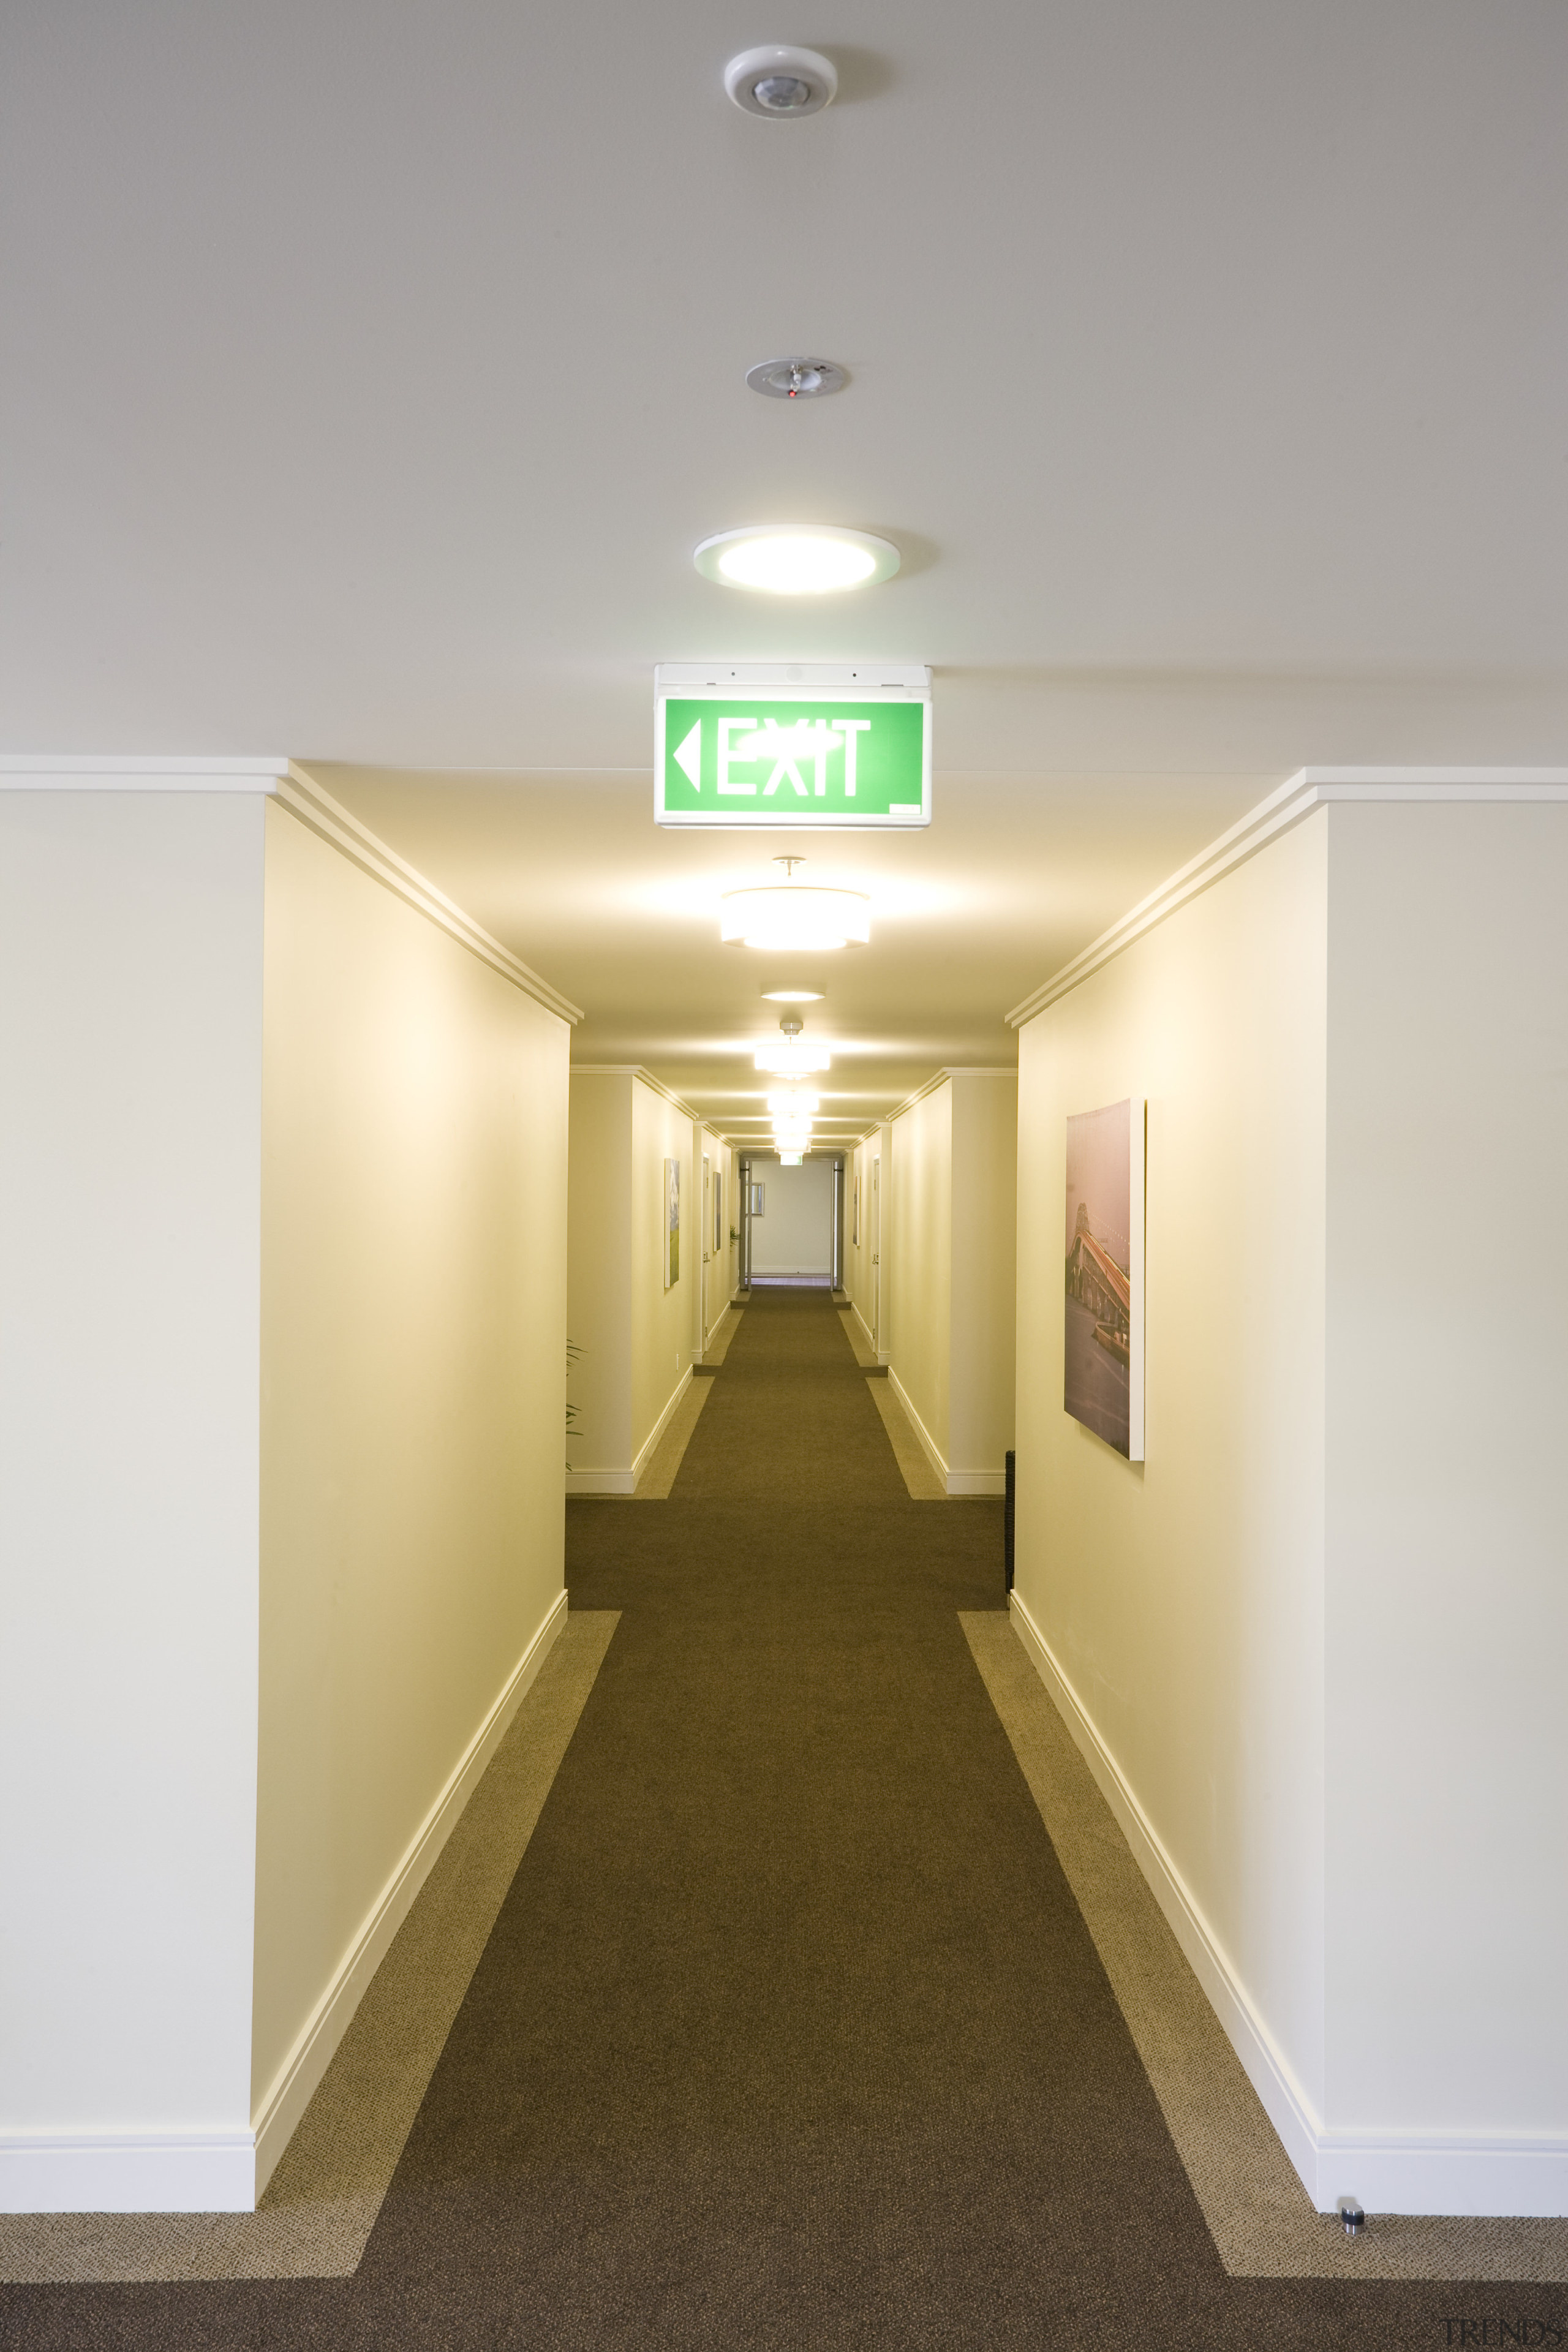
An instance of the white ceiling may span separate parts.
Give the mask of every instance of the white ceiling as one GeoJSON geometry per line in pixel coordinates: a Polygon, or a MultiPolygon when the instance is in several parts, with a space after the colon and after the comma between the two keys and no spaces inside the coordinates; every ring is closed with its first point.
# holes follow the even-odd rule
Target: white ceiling
{"type": "Polygon", "coordinates": [[[291,752],[588,1011],[584,1055],[645,1060],[723,1118],[749,1074],[718,1047],[757,1026],[744,960],[711,942],[715,882],[781,846],[655,835],[650,821],[650,670],[656,659],[885,656],[937,668],[937,824],[926,836],[819,845],[817,864],[868,877],[880,894],[876,942],[833,982],[832,1017],[858,1040],[856,1117],[944,1062],[1006,1059],[1005,1007],[1268,785],[1305,761],[1561,761],[1568,745],[1568,18],[1558,0],[844,0],[807,21],[710,0],[605,0],[594,9],[473,0],[262,0],[237,8],[11,0],[0,58],[5,425],[0,492],[0,745],[18,751],[291,752]],[[877,528],[906,550],[904,573],[866,596],[804,609],[708,585],[689,559],[706,532],[766,516],[877,528]],[[805,39],[837,59],[841,100],[805,123],[758,122],[722,97],[724,58],[763,38],[805,39]],[[847,365],[848,391],[804,408],[751,395],[745,367],[797,348],[847,365]]]}

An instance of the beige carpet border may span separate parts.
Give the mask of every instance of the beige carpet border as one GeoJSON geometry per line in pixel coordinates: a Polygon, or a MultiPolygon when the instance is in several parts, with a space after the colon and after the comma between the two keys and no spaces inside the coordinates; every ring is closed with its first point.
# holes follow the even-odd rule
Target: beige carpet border
{"type": "Polygon", "coordinates": [[[1336,2216],[1317,2213],[1091,1774],[1005,1612],[959,1612],[963,1633],[1096,1947],[1223,2263],[1231,2276],[1552,2284],[1568,2283],[1568,2221],[1373,2216],[1360,2238],[1347,2238],[1336,2216]]]}

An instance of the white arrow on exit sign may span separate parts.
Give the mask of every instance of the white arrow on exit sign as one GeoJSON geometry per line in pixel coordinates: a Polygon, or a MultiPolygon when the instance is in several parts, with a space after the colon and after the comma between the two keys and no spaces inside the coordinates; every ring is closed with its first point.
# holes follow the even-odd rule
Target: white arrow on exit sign
{"type": "Polygon", "coordinates": [[[700,740],[701,723],[700,719],[691,728],[682,741],[671,755],[695,790],[700,790],[700,766],[701,751],[700,740]]]}

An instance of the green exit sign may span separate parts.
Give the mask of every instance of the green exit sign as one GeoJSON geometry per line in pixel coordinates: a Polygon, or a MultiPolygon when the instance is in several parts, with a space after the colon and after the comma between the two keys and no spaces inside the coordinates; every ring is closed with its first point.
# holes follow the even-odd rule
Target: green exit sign
{"type": "Polygon", "coordinates": [[[656,671],[656,823],[660,825],[778,830],[918,828],[931,823],[931,683],[924,666],[810,664],[714,666],[661,665],[656,671]]]}

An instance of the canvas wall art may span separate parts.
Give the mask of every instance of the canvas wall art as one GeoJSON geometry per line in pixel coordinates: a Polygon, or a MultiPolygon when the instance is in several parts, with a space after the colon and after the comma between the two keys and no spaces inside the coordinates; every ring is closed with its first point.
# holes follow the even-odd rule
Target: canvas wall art
{"type": "Polygon", "coordinates": [[[673,1286],[679,1278],[680,1196],[680,1163],[679,1158],[666,1158],[665,1162],[666,1288],[673,1286]]]}
{"type": "Polygon", "coordinates": [[[716,1257],[722,1255],[724,1244],[723,1202],[723,1179],[721,1173],[716,1172],[713,1178],[713,1253],[716,1257]]]}
{"type": "Polygon", "coordinates": [[[1145,1106],[1140,1099],[1127,1099],[1067,1118],[1064,1384],[1064,1409],[1129,1461],[1143,1461],[1143,1274],[1145,1106]]]}

